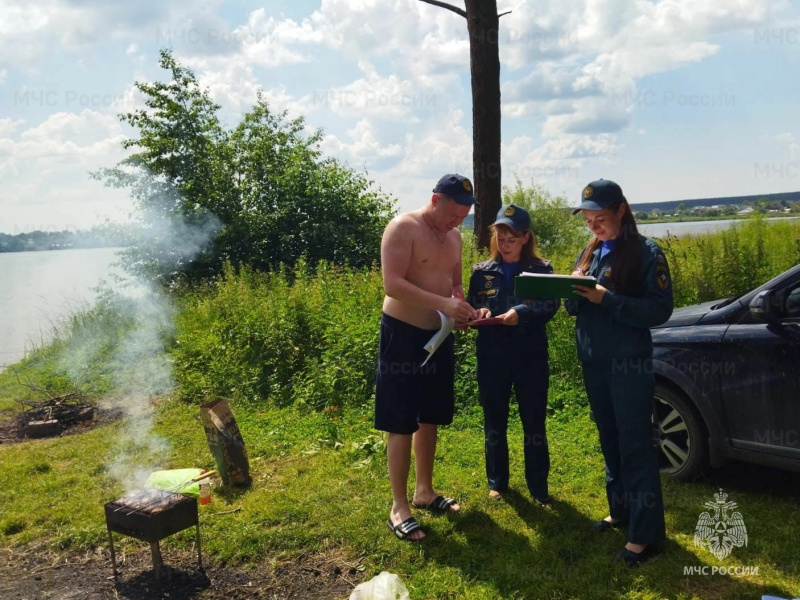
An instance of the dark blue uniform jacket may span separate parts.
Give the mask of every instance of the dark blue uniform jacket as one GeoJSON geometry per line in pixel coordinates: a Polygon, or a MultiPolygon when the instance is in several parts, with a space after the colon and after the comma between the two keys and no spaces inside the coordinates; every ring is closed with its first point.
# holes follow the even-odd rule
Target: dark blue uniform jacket
{"type": "MultiPolygon", "coordinates": [[[[521,299],[514,296],[513,281],[511,288],[506,284],[500,260],[491,260],[474,264],[469,286],[467,301],[475,308],[488,308],[493,316],[499,316],[514,307],[519,316],[519,324],[515,326],[495,325],[478,328],[477,349],[477,356],[513,356],[522,354],[530,356],[547,356],[546,324],[553,316],[560,306],[560,300],[551,298],[533,299],[521,299]]],[[[519,272],[544,273],[554,273],[549,260],[533,258],[525,264],[520,263],[519,272]]]]}
{"type": "Polygon", "coordinates": [[[601,246],[595,250],[591,267],[587,275],[593,275],[607,290],[600,304],[594,304],[585,299],[567,300],[564,305],[568,313],[577,317],[576,330],[578,357],[580,361],[601,360],[623,358],[648,358],[652,356],[652,342],[649,328],[666,322],[672,314],[673,308],[672,286],[666,258],[656,242],[642,236],[641,240],[642,258],[642,293],[638,296],[626,296],[616,293],[611,265],[614,249],[601,259],[601,246]]]}

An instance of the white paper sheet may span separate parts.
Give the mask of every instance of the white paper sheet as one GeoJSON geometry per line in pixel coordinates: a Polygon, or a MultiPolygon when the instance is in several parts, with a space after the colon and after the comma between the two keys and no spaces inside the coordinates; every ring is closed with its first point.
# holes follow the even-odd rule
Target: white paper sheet
{"type": "Polygon", "coordinates": [[[423,367],[435,352],[446,339],[453,329],[455,324],[455,320],[446,316],[442,311],[437,311],[441,320],[441,327],[425,345],[424,349],[428,352],[428,356],[422,364],[423,367]]]}

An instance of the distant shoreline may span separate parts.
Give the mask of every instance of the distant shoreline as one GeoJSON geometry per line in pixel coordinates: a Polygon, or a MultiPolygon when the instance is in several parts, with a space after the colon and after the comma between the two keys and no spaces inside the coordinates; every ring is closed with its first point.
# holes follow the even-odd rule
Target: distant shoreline
{"type": "MultiPolygon", "coordinates": [[[[637,223],[642,224],[655,224],[666,223],[689,222],[717,221],[726,220],[740,220],[745,221],[753,218],[755,215],[751,213],[747,215],[720,215],[712,217],[673,217],[665,219],[637,219],[637,223]]],[[[800,218],[800,213],[780,213],[778,214],[763,214],[759,216],[764,219],[773,219],[800,218]]]]}
{"type": "Polygon", "coordinates": [[[121,248],[120,244],[108,243],[109,244],[97,245],[63,247],[35,248],[8,249],[0,247],[0,253],[39,252],[73,250],[81,250],[107,248],[121,248]]]}

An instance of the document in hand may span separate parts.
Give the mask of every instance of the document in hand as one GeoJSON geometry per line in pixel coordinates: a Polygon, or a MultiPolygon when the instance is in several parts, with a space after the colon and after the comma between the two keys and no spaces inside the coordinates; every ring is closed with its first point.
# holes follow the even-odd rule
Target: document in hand
{"type": "Polygon", "coordinates": [[[515,278],[515,295],[520,298],[577,298],[573,288],[574,284],[589,287],[596,287],[597,281],[593,276],[578,276],[554,274],[545,274],[523,273],[515,278]]]}
{"type": "Polygon", "coordinates": [[[446,339],[453,329],[455,324],[455,320],[446,316],[442,311],[437,311],[441,320],[441,327],[425,345],[424,349],[428,352],[428,356],[422,364],[423,367],[435,352],[446,339]]]}
{"type": "Polygon", "coordinates": [[[489,317],[466,322],[454,325],[454,329],[459,330],[465,330],[471,327],[479,327],[495,325],[501,325],[505,322],[502,318],[498,317],[489,317]]]}

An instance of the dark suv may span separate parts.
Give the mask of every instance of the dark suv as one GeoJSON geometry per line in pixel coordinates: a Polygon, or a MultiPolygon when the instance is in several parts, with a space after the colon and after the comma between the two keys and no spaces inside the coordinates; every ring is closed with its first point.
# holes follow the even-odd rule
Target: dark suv
{"type": "Polygon", "coordinates": [[[800,471],[800,269],[800,264],[766,283],[746,293],[726,299],[676,309],[668,322],[653,329],[655,388],[655,435],[663,470],[678,479],[691,479],[707,465],[719,466],[732,459],[800,471]]]}

